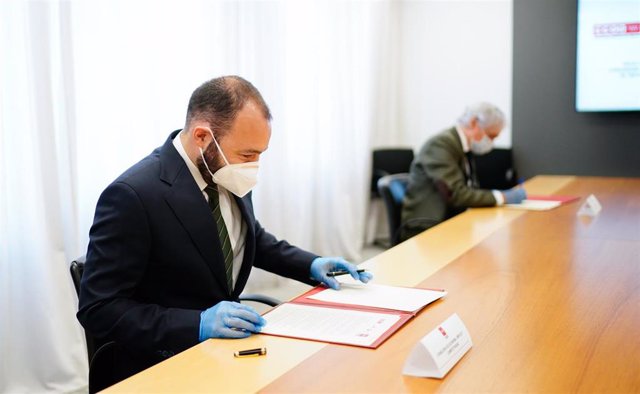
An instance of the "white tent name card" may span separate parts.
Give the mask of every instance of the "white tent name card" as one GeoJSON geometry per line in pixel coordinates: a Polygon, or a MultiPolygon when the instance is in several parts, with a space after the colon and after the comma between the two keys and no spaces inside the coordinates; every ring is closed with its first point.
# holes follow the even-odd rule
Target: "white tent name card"
{"type": "Polygon", "coordinates": [[[589,216],[593,217],[597,216],[602,209],[601,205],[597,198],[592,194],[588,196],[585,202],[578,211],[577,216],[589,216]]]}
{"type": "Polygon", "coordinates": [[[471,347],[472,343],[470,336],[464,324],[458,315],[454,313],[440,325],[422,338],[412,351],[403,368],[403,374],[413,376],[443,378],[471,347]]]}

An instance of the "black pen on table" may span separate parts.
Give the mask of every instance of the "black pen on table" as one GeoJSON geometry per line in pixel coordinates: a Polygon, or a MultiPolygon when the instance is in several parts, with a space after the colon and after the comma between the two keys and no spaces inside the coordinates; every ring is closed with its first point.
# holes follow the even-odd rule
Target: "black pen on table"
{"type": "Polygon", "coordinates": [[[266,347],[262,347],[260,348],[256,348],[252,349],[242,350],[235,352],[234,353],[234,357],[240,357],[257,356],[266,355],[267,351],[266,347]]]}
{"type": "MultiPolygon", "coordinates": [[[[332,277],[343,275],[350,274],[350,272],[346,270],[338,270],[336,271],[331,271],[327,273],[327,276],[332,277]]],[[[365,272],[365,269],[358,269],[357,272],[360,273],[365,272]]]]}

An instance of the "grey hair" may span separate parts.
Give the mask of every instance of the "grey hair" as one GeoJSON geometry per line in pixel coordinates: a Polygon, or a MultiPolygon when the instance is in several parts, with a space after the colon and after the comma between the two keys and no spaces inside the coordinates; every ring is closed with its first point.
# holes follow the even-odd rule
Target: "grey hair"
{"type": "Polygon", "coordinates": [[[467,107],[461,116],[457,120],[459,126],[464,127],[469,127],[474,119],[477,119],[480,127],[485,128],[495,125],[505,125],[505,114],[496,106],[486,102],[481,102],[467,107]]]}

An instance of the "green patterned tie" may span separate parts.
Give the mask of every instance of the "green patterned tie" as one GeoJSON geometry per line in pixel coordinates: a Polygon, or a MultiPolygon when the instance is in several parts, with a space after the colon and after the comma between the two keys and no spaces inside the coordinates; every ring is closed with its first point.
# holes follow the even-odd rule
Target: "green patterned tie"
{"type": "Polygon", "coordinates": [[[224,258],[226,278],[229,290],[231,291],[233,287],[232,273],[233,267],[233,253],[227,229],[221,213],[219,202],[219,195],[217,190],[211,186],[206,186],[205,191],[209,198],[208,202],[214,218],[215,220],[224,258]]]}

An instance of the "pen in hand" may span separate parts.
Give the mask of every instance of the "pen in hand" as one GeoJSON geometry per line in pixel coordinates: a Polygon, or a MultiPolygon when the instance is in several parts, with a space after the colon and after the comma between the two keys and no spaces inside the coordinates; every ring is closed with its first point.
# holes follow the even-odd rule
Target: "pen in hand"
{"type": "MultiPolygon", "coordinates": [[[[346,270],[339,270],[335,271],[331,271],[327,273],[328,278],[329,277],[333,277],[337,276],[350,274],[350,272],[346,270]]],[[[357,272],[360,273],[365,272],[365,269],[358,269],[357,272]]]]}

